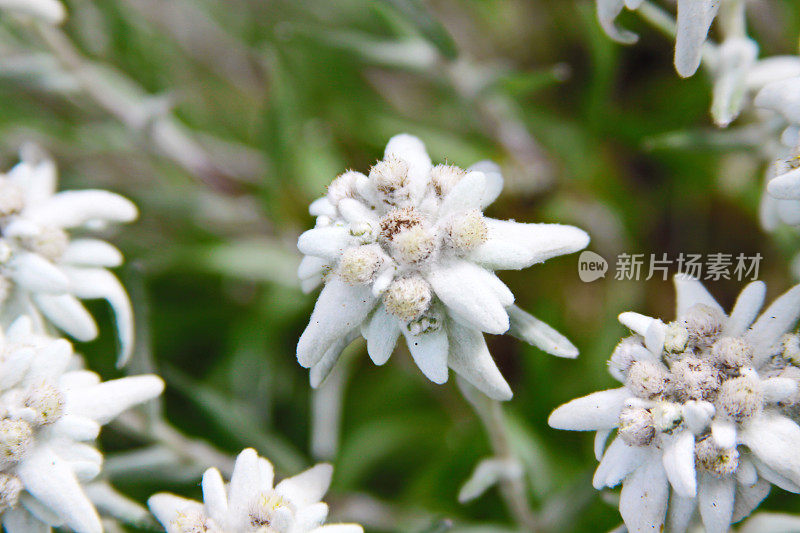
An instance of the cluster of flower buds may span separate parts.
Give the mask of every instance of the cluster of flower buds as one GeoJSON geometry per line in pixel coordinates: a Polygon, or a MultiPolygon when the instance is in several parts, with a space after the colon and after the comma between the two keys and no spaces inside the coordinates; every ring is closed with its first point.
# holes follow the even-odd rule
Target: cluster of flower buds
{"type": "Polygon", "coordinates": [[[548,421],[555,428],[577,430],[597,430],[596,449],[600,463],[593,480],[596,489],[623,483],[620,511],[629,531],[656,531],[666,523],[675,531],[686,531],[697,508],[708,532],[727,532],[731,524],[749,515],[767,494],[771,483],[793,492],[800,492],[800,427],[789,417],[800,396],[800,369],[795,365],[799,347],[797,335],[785,335],[800,315],[800,285],[780,297],[756,320],[764,299],[765,285],[756,281],[745,288],[729,317],[697,280],[677,276],[678,318],[669,324],[637,313],[622,313],[619,320],[635,333],[617,346],[609,362],[610,372],[625,386],[571,401],[555,410],[548,421]],[[617,436],[603,453],[606,440],[614,429],[617,436]]]}
{"type": "Polygon", "coordinates": [[[522,269],[546,259],[580,250],[588,244],[588,235],[576,227],[554,224],[527,224],[484,217],[481,211],[498,197],[504,182],[496,165],[483,161],[466,170],[450,165],[433,165],[421,140],[405,134],[390,139],[383,158],[365,175],[351,170],[336,178],[328,188],[327,195],[311,204],[310,213],[317,217],[316,226],[299,237],[298,247],[305,256],[298,271],[305,291],[325,283],[308,326],[299,341],[296,354],[301,365],[311,368],[311,382],[315,387],[327,376],[345,346],[361,333],[366,339],[369,356],[379,366],[388,360],[401,333],[405,338],[412,357],[426,377],[437,384],[448,380],[448,366],[490,397],[503,400],[511,398],[511,391],[489,355],[482,333],[500,334],[510,331],[555,355],[574,357],[578,351],[562,336],[515,306],[512,292],[492,271],[502,269],[522,269]]]}

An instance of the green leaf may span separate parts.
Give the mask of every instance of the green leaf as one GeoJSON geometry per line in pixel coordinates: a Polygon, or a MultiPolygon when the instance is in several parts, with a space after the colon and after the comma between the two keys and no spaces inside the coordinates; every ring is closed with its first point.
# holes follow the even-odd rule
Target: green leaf
{"type": "Polygon", "coordinates": [[[407,18],[419,32],[423,36],[435,46],[443,56],[449,59],[455,59],[458,55],[456,44],[441,23],[436,20],[420,0],[381,0],[382,2],[391,6],[401,14],[407,18]]]}

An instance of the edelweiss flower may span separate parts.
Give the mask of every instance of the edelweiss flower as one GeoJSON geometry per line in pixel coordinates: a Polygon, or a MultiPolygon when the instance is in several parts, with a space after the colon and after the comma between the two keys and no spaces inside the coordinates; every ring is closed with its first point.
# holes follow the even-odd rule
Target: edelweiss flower
{"type": "Polygon", "coordinates": [[[310,212],[317,217],[316,227],[300,236],[297,247],[306,255],[298,271],[305,291],[325,282],[309,323],[297,346],[299,364],[312,368],[312,386],[319,385],[335,363],[344,347],[361,333],[366,338],[369,355],[378,366],[386,363],[401,333],[418,367],[433,383],[444,383],[448,378],[448,366],[486,394],[497,399],[510,399],[512,392],[490,357],[482,332],[500,334],[509,331],[553,354],[574,358],[578,352],[561,334],[514,306],[514,296],[492,270],[524,268],[555,256],[583,249],[590,239],[581,229],[557,224],[526,224],[483,217],[482,210],[498,197],[503,183],[498,167],[485,161],[466,170],[450,165],[433,166],[421,140],[405,134],[390,139],[383,159],[373,166],[368,176],[350,170],[330,184],[327,195],[311,204],[310,212]]]}
{"type": "MultiPolygon", "coordinates": [[[[674,62],[677,72],[683,77],[692,76],[698,68],[701,60],[703,44],[706,40],[709,29],[719,9],[722,0],[677,0],[677,30],[674,62]]],[[[638,41],[638,36],[630,31],[618,28],[614,21],[624,8],[635,10],[642,6],[643,0],[597,0],[597,11],[600,24],[611,38],[627,45],[638,41]]]]}
{"type": "Polygon", "coordinates": [[[101,383],[97,374],[79,368],[70,343],[64,339],[55,340],[33,332],[31,319],[22,316],[12,324],[0,342],[0,520],[7,533],[50,532],[50,526],[65,526],[79,533],[101,533],[102,527],[94,506],[83,490],[82,483],[96,477],[101,469],[102,455],[91,443],[98,435],[100,427],[130,407],[158,396],[164,388],[160,378],[149,375],[129,377],[101,383]]]}
{"type": "Polygon", "coordinates": [[[671,531],[686,531],[697,508],[708,533],[725,533],[733,523],[750,514],[767,495],[771,483],[793,492],[800,492],[800,426],[786,416],[788,407],[799,400],[800,368],[795,366],[800,349],[797,335],[781,339],[800,316],[800,285],[780,297],[756,320],[766,291],[763,282],[753,282],[742,291],[729,317],[697,280],[678,276],[675,280],[677,292],[677,319],[669,324],[635,313],[622,313],[619,320],[635,333],[620,343],[609,361],[611,373],[625,385],[621,388],[598,392],[570,402],[555,410],[548,421],[553,428],[576,430],[597,430],[596,451],[600,462],[592,483],[598,489],[623,483],[619,508],[629,532],[660,531],[666,520],[671,531]],[[616,436],[603,454],[604,443],[614,428],[616,436]]]}
{"type": "Polygon", "coordinates": [[[42,315],[57,327],[80,341],[93,340],[98,334],[97,325],[79,299],[106,298],[115,312],[120,344],[119,364],[123,364],[131,353],[133,337],[133,316],[128,296],[116,277],[106,269],[122,264],[122,254],[113,246],[103,241],[89,238],[71,239],[68,230],[77,229],[100,229],[108,223],[133,221],[137,216],[137,208],[128,200],[107,190],[56,191],[57,178],[55,165],[31,148],[23,149],[21,162],[5,175],[0,175],[0,301],[2,305],[0,320],[5,326],[21,314],[29,315],[39,320],[42,315]]]}
{"type": "Polygon", "coordinates": [[[328,507],[321,499],[329,487],[333,468],[327,464],[320,464],[296,476],[282,480],[273,488],[273,467],[267,459],[259,457],[254,449],[244,449],[237,458],[230,483],[226,486],[218,470],[212,467],[206,471],[202,480],[204,504],[167,493],[156,494],[150,498],[148,503],[153,513],[169,533],[363,533],[363,527],[353,524],[323,525],[327,517],[328,507]]]}

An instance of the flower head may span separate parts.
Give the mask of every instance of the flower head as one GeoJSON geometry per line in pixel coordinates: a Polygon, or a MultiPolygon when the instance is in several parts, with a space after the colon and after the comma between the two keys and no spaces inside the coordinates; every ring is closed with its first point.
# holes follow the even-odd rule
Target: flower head
{"type": "Polygon", "coordinates": [[[102,454],[91,444],[100,431],[100,427],[128,408],[158,396],[164,388],[160,378],[149,375],[129,377],[101,383],[98,375],[81,369],[68,341],[61,339],[56,340],[34,332],[29,317],[20,317],[9,327],[0,343],[0,521],[8,532],[31,531],[43,528],[39,520],[45,520],[51,525],[63,525],[79,533],[100,533],[102,529],[96,510],[83,488],[83,483],[94,479],[102,469],[102,454]]]}
{"type": "Polygon", "coordinates": [[[485,161],[466,170],[450,165],[433,165],[421,141],[407,134],[391,138],[383,158],[365,175],[350,170],[333,180],[326,195],[312,204],[310,210],[317,218],[316,227],[299,236],[298,247],[305,256],[298,272],[306,291],[325,282],[309,324],[297,345],[298,362],[312,369],[312,384],[317,385],[331,369],[342,350],[359,332],[366,338],[369,355],[376,364],[386,363],[401,333],[405,338],[414,360],[426,376],[437,384],[448,380],[448,366],[493,398],[508,399],[512,393],[489,355],[482,333],[502,334],[508,330],[557,355],[576,357],[577,350],[561,335],[513,305],[515,297],[492,271],[500,269],[521,269],[552,257],[576,251],[588,245],[588,235],[578,228],[554,224],[526,224],[485,217],[481,211],[499,195],[503,183],[498,167],[485,161]]]}
{"type": "Polygon", "coordinates": [[[593,482],[596,489],[623,483],[620,511],[629,531],[658,531],[667,521],[675,531],[684,531],[698,508],[707,532],[727,532],[731,524],[747,516],[762,501],[772,484],[800,493],[800,427],[787,416],[787,408],[797,400],[800,381],[793,357],[797,336],[783,336],[800,317],[800,286],[793,287],[756,318],[764,300],[765,285],[754,281],[743,290],[732,312],[728,316],[698,281],[680,275],[676,277],[678,318],[669,324],[635,313],[622,313],[619,320],[635,333],[616,348],[609,364],[613,374],[625,384],[620,388],[599,392],[572,401],[554,410],[548,422],[557,429],[597,430],[598,467],[593,482]],[[614,429],[618,433],[603,453],[605,440],[614,429]]]}
{"type": "Polygon", "coordinates": [[[169,533],[363,533],[363,527],[353,524],[323,525],[327,517],[329,507],[321,500],[330,484],[333,469],[327,464],[320,464],[296,476],[288,478],[273,486],[273,467],[267,459],[259,457],[254,449],[244,449],[237,458],[230,483],[226,486],[219,471],[214,468],[205,471],[202,482],[204,503],[197,502],[166,493],[157,494],[151,497],[148,503],[153,513],[169,533]]]}
{"type": "Polygon", "coordinates": [[[0,301],[6,310],[6,316],[16,317],[20,314],[40,314],[58,328],[80,341],[93,340],[98,334],[97,325],[79,299],[107,299],[115,312],[120,344],[119,364],[123,364],[131,353],[133,337],[133,322],[131,306],[125,290],[108,268],[122,265],[122,255],[115,247],[101,240],[86,238],[72,239],[69,233],[73,229],[101,229],[109,223],[129,222],[137,218],[137,209],[129,200],[108,191],[88,190],[56,192],[56,169],[54,163],[32,146],[22,150],[22,161],[0,178],[0,301]]]}

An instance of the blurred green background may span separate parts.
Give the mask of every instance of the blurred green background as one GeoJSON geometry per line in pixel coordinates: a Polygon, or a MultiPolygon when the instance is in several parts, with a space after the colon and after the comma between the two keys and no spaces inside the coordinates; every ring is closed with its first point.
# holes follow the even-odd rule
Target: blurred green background
{"type": "MultiPolygon", "coordinates": [[[[626,309],[671,319],[674,303],[670,281],[614,281],[613,264],[617,253],[762,253],[761,274],[772,298],[790,287],[788,261],[799,243],[795,234],[765,235],[756,218],[764,168],[757,154],[712,130],[708,112],[710,87],[703,73],[682,81],[672,69],[672,42],[627,12],[619,21],[642,36],[636,46],[620,47],[602,33],[589,0],[271,1],[247,0],[68,0],[69,20],[57,30],[7,16],[0,19],[0,149],[6,169],[14,162],[19,144],[32,139],[52,153],[62,170],[62,188],[106,187],[135,199],[141,210],[140,222],[118,230],[112,239],[128,256],[120,273],[136,306],[138,348],[131,371],[156,370],[169,384],[160,408],[105,430],[106,470],[116,486],[139,501],[162,489],[198,497],[203,458],[224,464],[243,447],[253,446],[276,463],[280,477],[313,463],[311,392],[306,371],[295,362],[295,343],[308,318],[316,295],[302,295],[295,280],[297,235],[314,223],[306,208],[335,176],[350,167],[366,172],[392,134],[406,131],[424,139],[434,159],[466,166],[489,157],[502,165],[507,188],[487,214],[501,218],[575,224],[592,234],[590,248],[612,262],[607,278],[585,284],[577,277],[577,256],[560,257],[524,271],[501,273],[520,305],[568,336],[582,350],[579,360],[556,359],[509,337],[490,337],[490,349],[516,394],[507,407],[516,445],[530,474],[531,496],[549,532],[609,531],[620,522],[612,494],[599,494],[589,484],[595,463],[591,435],[554,431],[545,424],[549,411],[571,398],[614,385],[604,363],[625,331],[615,317],[626,309]]],[[[452,382],[440,387],[425,380],[402,346],[385,367],[374,367],[359,340],[347,357],[339,446],[329,501],[335,519],[359,520],[372,532],[444,531],[443,519],[451,519],[459,531],[507,531],[513,526],[495,489],[465,507],[455,497],[477,461],[491,453],[480,425],[452,382]]],[[[797,53],[800,5],[792,0],[752,1],[751,31],[765,55],[797,53]]],[[[95,370],[115,377],[111,315],[100,303],[92,310],[105,321],[102,339],[80,347],[95,370]]],[[[734,280],[709,283],[710,290],[729,308],[743,284],[734,280]]],[[[761,509],[800,510],[796,500],[776,489],[761,509]]]]}

